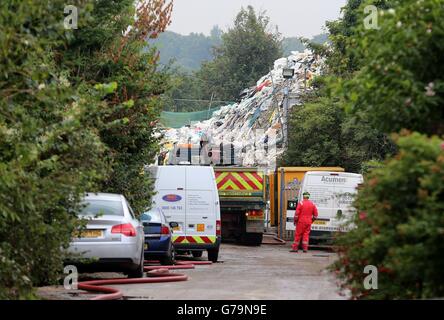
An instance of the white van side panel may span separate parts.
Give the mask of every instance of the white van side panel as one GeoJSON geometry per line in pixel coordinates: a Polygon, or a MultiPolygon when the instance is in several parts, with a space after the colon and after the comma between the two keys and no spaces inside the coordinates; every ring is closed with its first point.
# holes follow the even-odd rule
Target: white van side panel
{"type": "Polygon", "coordinates": [[[303,192],[310,192],[310,200],[317,206],[318,210],[319,218],[330,218],[333,216],[334,198],[334,189],[331,185],[327,185],[323,184],[322,179],[325,175],[323,174],[307,174],[304,178],[303,192]]]}
{"type": "Polygon", "coordinates": [[[348,216],[355,210],[352,206],[357,190],[357,186],[363,182],[363,178],[361,174],[333,172],[307,172],[303,181],[299,196],[299,201],[302,201],[302,193],[308,191],[311,195],[310,199],[314,202],[318,209],[318,216],[319,220],[312,225],[312,230],[329,231],[336,231],[340,230],[342,222],[336,219],[339,209],[344,216],[348,216]]]}
{"type": "Polygon", "coordinates": [[[155,187],[157,193],[155,196],[155,204],[163,209],[165,215],[170,222],[174,221],[179,224],[179,229],[174,230],[174,237],[185,236],[187,240],[181,240],[181,243],[201,243],[198,241],[211,241],[213,244],[216,240],[216,220],[220,220],[220,208],[217,187],[213,168],[209,167],[195,166],[160,166],[157,172],[155,187]]]}
{"type": "Polygon", "coordinates": [[[216,223],[217,215],[216,200],[217,196],[215,188],[215,179],[213,170],[209,167],[187,167],[186,176],[187,181],[186,194],[186,205],[187,225],[186,234],[189,236],[197,236],[216,237],[216,223]]]}
{"type": "Polygon", "coordinates": [[[155,190],[157,193],[154,197],[155,205],[162,208],[166,217],[169,222],[176,222],[179,224],[179,228],[174,231],[175,234],[181,235],[185,233],[186,221],[186,195],[185,191],[186,185],[186,173],[184,167],[174,166],[160,166],[158,168],[155,186],[155,190]]]}

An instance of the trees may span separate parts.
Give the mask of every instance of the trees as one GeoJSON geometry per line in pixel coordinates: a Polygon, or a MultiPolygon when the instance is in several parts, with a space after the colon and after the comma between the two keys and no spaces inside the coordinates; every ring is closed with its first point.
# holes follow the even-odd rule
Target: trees
{"type": "MultiPolygon", "coordinates": [[[[344,287],[350,289],[353,298],[383,299],[416,298],[431,298],[443,296],[444,291],[443,284],[442,233],[443,225],[442,212],[444,205],[442,182],[444,178],[442,167],[444,157],[442,141],[443,128],[443,45],[444,25],[440,16],[444,8],[443,1],[428,0],[420,1],[407,0],[403,1],[384,1],[379,14],[379,30],[367,30],[358,22],[342,41],[353,46],[344,47],[345,57],[353,57],[341,66],[355,66],[353,72],[343,73],[348,68],[341,68],[342,80],[334,85],[332,90],[346,113],[360,121],[364,119],[374,128],[382,133],[401,132],[393,135],[399,150],[379,167],[370,171],[358,193],[355,205],[358,211],[352,219],[356,226],[352,231],[338,236],[339,259],[333,266],[341,279],[344,287]],[[366,290],[363,285],[363,270],[366,265],[375,265],[378,269],[378,290],[366,290]]],[[[363,18],[363,6],[373,2],[367,1],[355,9],[356,22],[363,18]]],[[[336,52],[330,57],[339,57],[340,53],[336,52]]]]}
{"type": "MultiPolygon", "coordinates": [[[[0,299],[30,297],[32,285],[55,281],[62,266],[62,248],[68,245],[71,233],[76,223],[74,212],[78,206],[79,196],[87,190],[96,191],[97,182],[104,177],[105,169],[101,160],[105,149],[93,127],[95,120],[89,117],[89,112],[103,106],[94,92],[81,92],[68,81],[65,70],[58,68],[56,49],[67,41],[63,23],[64,1],[41,1],[37,2],[5,1],[0,2],[0,70],[0,169],[0,299]]],[[[89,9],[82,7],[85,15],[89,9]]]]}
{"type": "Polygon", "coordinates": [[[236,100],[239,94],[244,88],[254,85],[259,78],[268,73],[274,61],[281,56],[281,35],[276,31],[270,31],[269,18],[262,12],[257,15],[253,7],[249,6],[246,9],[242,8],[235,20],[234,26],[226,33],[222,35],[222,44],[214,49],[214,60],[203,64],[201,69],[198,73],[198,77],[200,77],[207,86],[206,90],[209,97],[214,91],[216,99],[223,100],[236,100]]]}
{"type": "Polygon", "coordinates": [[[422,299],[442,297],[444,293],[444,275],[442,271],[444,266],[442,232],[444,225],[443,211],[444,207],[444,151],[441,139],[435,136],[431,138],[420,134],[406,131],[395,138],[400,150],[397,156],[386,161],[384,166],[373,170],[366,178],[366,183],[360,190],[355,206],[360,210],[352,219],[356,227],[337,239],[339,258],[332,267],[343,281],[343,288],[351,291],[353,298],[381,299],[422,299]],[[378,270],[378,290],[366,290],[363,285],[365,275],[363,271],[366,265],[374,265],[378,270]]]}
{"type": "Polygon", "coordinates": [[[444,88],[443,77],[444,69],[443,46],[444,22],[439,17],[443,9],[443,1],[423,1],[419,2],[411,1],[393,1],[393,8],[379,18],[380,31],[376,32],[366,31],[362,25],[357,30],[357,36],[355,40],[355,50],[362,53],[361,61],[362,67],[352,80],[344,84],[344,94],[346,107],[351,113],[366,112],[374,126],[385,132],[397,132],[403,128],[430,134],[444,134],[444,112],[442,107],[444,103],[444,88]]]}
{"type": "Polygon", "coordinates": [[[57,281],[62,267],[64,252],[70,241],[72,232],[78,225],[76,213],[79,209],[79,198],[87,191],[108,191],[125,194],[138,211],[149,206],[151,188],[148,181],[141,173],[144,164],[150,161],[157,147],[153,135],[155,122],[160,106],[159,97],[167,83],[167,75],[157,70],[157,52],[153,49],[147,52],[142,52],[146,37],[154,37],[165,28],[169,21],[171,5],[161,0],[146,1],[137,10],[137,20],[133,1],[72,1],[79,10],[79,30],[64,30],[63,25],[65,1],[47,0],[28,2],[11,0],[0,2],[0,166],[0,298],[31,298],[33,286],[57,281]]]}
{"type": "Polygon", "coordinates": [[[312,167],[331,166],[340,166],[351,172],[362,172],[365,168],[365,163],[371,160],[380,161],[384,159],[386,155],[395,152],[393,144],[388,138],[370,125],[363,114],[359,120],[353,116],[347,115],[338,103],[334,103],[328,98],[315,98],[315,102],[309,102],[300,107],[296,107],[291,113],[291,117],[289,125],[289,145],[280,165],[287,166],[308,166],[312,167]]]}
{"type": "MultiPolygon", "coordinates": [[[[384,0],[373,1],[349,0],[343,9],[343,19],[326,23],[329,33],[329,45],[324,45],[313,42],[307,44],[311,49],[325,58],[325,71],[324,75],[315,79],[314,85],[316,89],[315,94],[306,95],[304,99],[310,102],[311,114],[301,121],[296,121],[292,118],[290,126],[288,150],[283,162],[287,165],[339,165],[352,172],[363,172],[366,168],[366,162],[371,160],[380,161],[397,149],[386,133],[372,121],[370,113],[363,111],[349,112],[347,105],[347,97],[353,88],[345,86],[348,80],[353,78],[365,65],[364,53],[355,47],[360,35],[356,29],[364,19],[363,6],[372,3],[376,4],[381,8],[386,8],[388,1],[384,0]],[[308,126],[304,123],[309,116],[319,121],[319,127],[330,127],[331,135],[323,134],[323,138],[315,139],[310,148],[304,147],[305,141],[299,136],[304,135],[315,136],[319,135],[314,121],[310,120],[313,126],[308,126]],[[335,148],[324,148],[324,144],[333,144],[335,148]],[[334,122],[327,116],[332,114],[336,114],[334,122]],[[317,160],[313,161],[314,153],[317,160]]],[[[306,107],[294,109],[293,113],[298,114],[306,111],[306,107]]],[[[355,92],[354,97],[360,94],[355,92]]]]}
{"type": "Polygon", "coordinates": [[[133,0],[111,2],[103,0],[96,2],[90,16],[90,22],[78,31],[66,50],[62,64],[71,70],[70,77],[75,83],[93,85],[100,83],[114,83],[113,91],[102,97],[106,105],[97,115],[102,123],[98,132],[108,150],[107,159],[111,166],[110,175],[102,182],[102,191],[120,193],[124,194],[138,213],[150,207],[151,181],[144,176],[143,166],[153,160],[159,146],[154,138],[155,124],[161,109],[160,95],[165,91],[168,85],[168,75],[157,67],[159,58],[157,50],[153,47],[146,50],[146,39],[156,38],[159,33],[163,32],[170,22],[172,3],[168,3],[164,0],[153,0],[145,2],[135,9],[133,0]]]}

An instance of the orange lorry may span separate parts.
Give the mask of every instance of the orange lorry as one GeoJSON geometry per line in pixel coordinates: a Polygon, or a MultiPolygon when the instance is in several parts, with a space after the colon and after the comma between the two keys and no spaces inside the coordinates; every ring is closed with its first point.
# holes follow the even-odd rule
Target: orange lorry
{"type": "Polygon", "coordinates": [[[287,210],[287,204],[293,200],[296,200],[299,192],[300,185],[307,171],[321,171],[344,172],[344,168],[338,167],[281,167],[276,169],[276,171],[268,175],[268,189],[269,213],[268,222],[271,227],[277,227],[277,230],[280,237],[286,239],[291,239],[293,236],[293,232],[287,232],[285,229],[287,210]]]}

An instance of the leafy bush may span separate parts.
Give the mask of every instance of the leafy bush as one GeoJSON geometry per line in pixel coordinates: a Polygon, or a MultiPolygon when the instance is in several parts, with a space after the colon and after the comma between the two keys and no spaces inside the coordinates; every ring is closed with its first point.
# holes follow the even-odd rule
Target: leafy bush
{"type": "Polygon", "coordinates": [[[392,141],[371,126],[362,115],[359,120],[353,116],[347,115],[339,105],[326,98],[320,98],[301,107],[295,106],[291,113],[289,128],[289,145],[281,164],[287,166],[310,166],[314,167],[327,166],[340,166],[351,172],[361,172],[365,163],[370,160],[383,160],[386,155],[395,151],[392,141]]]}
{"type": "Polygon", "coordinates": [[[63,25],[63,10],[65,1],[38,1],[40,2],[4,1],[0,2],[0,71],[0,288],[0,298],[28,298],[32,296],[32,286],[56,281],[62,266],[62,248],[68,245],[71,233],[77,222],[75,212],[80,194],[88,190],[95,190],[95,185],[103,176],[102,158],[105,149],[98,136],[90,126],[91,121],[87,113],[101,106],[95,93],[83,95],[69,83],[64,72],[56,66],[53,50],[66,41],[63,25]]]}
{"type": "Polygon", "coordinates": [[[353,230],[338,237],[337,242],[339,246],[339,260],[332,266],[343,281],[343,288],[350,289],[354,298],[382,299],[409,299],[442,297],[444,293],[444,241],[444,143],[437,137],[429,138],[421,134],[404,132],[401,136],[394,137],[399,147],[399,152],[394,158],[387,160],[383,167],[372,170],[358,194],[355,205],[358,210],[352,221],[357,226],[353,230]],[[366,265],[375,265],[378,269],[378,290],[365,290],[363,286],[364,276],[363,270],[366,265]]]}
{"type": "Polygon", "coordinates": [[[162,0],[145,1],[139,8],[139,19],[135,19],[134,1],[71,1],[79,10],[79,30],[65,30],[63,24],[66,1],[58,0],[26,1],[7,0],[0,2],[0,140],[0,299],[16,299],[33,297],[33,286],[58,282],[62,269],[65,249],[70,243],[72,231],[81,223],[76,217],[80,198],[85,192],[108,191],[125,194],[137,211],[149,206],[151,188],[150,181],[140,174],[144,164],[150,161],[156,150],[154,126],[160,106],[159,98],[168,77],[157,69],[157,51],[142,52],[147,37],[152,38],[168,24],[171,7],[162,0]],[[134,27],[124,34],[129,25],[134,27]],[[148,12],[158,12],[155,17],[148,12]]]}
{"type": "MultiPolygon", "coordinates": [[[[374,127],[386,132],[399,132],[402,128],[429,134],[444,134],[444,113],[442,107],[444,103],[444,22],[442,15],[444,8],[444,2],[433,0],[393,0],[388,2],[390,9],[386,10],[379,10],[378,22],[380,30],[365,30],[363,23],[358,24],[352,37],[348,38],[348,54],[354,56],[361,66],[351,79],[343,84],[338,91],[338,95],[344,97],[344,107],[351,112],[366,112],[374,127]]],[[[364,5],[380,1],[364,1],[357,11],[359,21],[364,21],[364,5]]]]}

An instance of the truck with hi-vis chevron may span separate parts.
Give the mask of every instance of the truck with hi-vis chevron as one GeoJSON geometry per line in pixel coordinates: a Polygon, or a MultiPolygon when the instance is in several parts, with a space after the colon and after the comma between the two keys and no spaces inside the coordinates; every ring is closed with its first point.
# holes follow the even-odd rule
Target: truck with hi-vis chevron
{"type": "Polygon", "coordinates": [[[178,223],[178,227],[173,229],[173,244],[177,253],[191,252],[195,257],[200,257],[203,251],[207,250],[209,260],[217,261],[220,243],[222,239],[226,242],[236,242],[251,245],[261,245],[263,236],[266,200],[265,199],[265,174],[256,168],[247,168],[236,166],[236,154],[232,145],[221,145],[217,148],[213,146],[189,144],[177,144],[169,151],[167,159],[158,159],[156,168],[154,205],[160,207],[169,221],[178,223]]]}
{"type": "Polygon", "coordinates": [[[265,199],[265,178],[264,173],[256,168],[236,167],[215,167],[214,169],[221,207],[222,219],[222,234],[225,241],[231,241],[238,242],[249,245],[261,245],[263,236],[266,200],[265,199]]]}
{"type": "Polygon", "coordinates": [[[175,251],[179,253],[191,252],[194,257],[201,257],[203,251],[207,251],[209,260],[216,262],[222,237],[226,240],[240,241],[247,244],[261,245],[264,228],[264,175],[253,168],[236,168],[228,167],[214,168],[210,166],[174,165],[172,166],[157,166],[151,167],[151,173],[155,179],[155,193],[153,201],[154,206],[161,208],[169,222],[174,222],[178,225],[173,230],[173,243],[175,251]]]}

